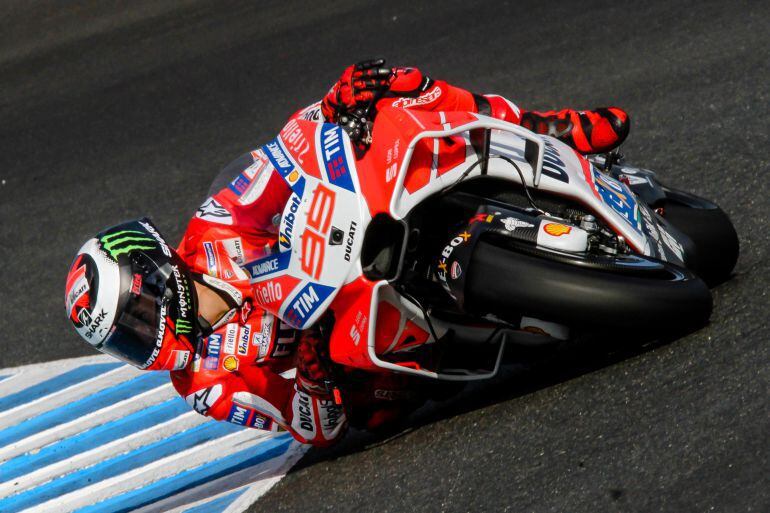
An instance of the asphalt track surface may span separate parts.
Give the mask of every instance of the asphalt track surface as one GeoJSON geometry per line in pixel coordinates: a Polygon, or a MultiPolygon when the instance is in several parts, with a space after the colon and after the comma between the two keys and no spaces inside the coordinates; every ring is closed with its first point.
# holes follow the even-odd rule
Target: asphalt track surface
{"type": "Polygon", "coordinates": [[[654,347],[622,353],[568,354],[529,373],[508,371],[498,382],[469,390],[458,400],[427,407],[400,436],[384,439],[356,432],[332,451],[314,452],[254,507],[253,511],[770,511],[770,352],[768,344],[768,250],[770,243],[768,164],[770,2],[491,2],[474,5],[469,2],[308,2],[76,2],[5,0],[0,19],[0,279],[0,368],[91,353],[65,323],[62,301],[65,271],[80,244],[105,225],[148,214],[169,237],[179,237],[215,174],[227,161],[273,136],[290,113],[322,95],[347,63],[378,54],[479,92],[499,92],[528,108],[622,106],[632,114],[633,130],[624,150],[631,162],[656,170],[666,183],[717,200],[735,222],[743,247],[734,278],[714,291],[715,306],[711,324],[697,333],[654,347]]]}

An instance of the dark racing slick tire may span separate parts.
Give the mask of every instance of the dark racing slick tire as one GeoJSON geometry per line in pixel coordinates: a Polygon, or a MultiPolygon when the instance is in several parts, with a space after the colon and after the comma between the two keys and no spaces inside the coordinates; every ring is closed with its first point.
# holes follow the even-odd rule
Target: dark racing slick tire
{"type": "MultiPolygon", "coordinates": [[[[513,321],[515,315],[524,315],[590,330],[614,329],[633,330],[634,334],[692,330],[705,325],[711,313],[712,301],[710,291],[702,280],[687,270],[670,264],[632,255],[616,258],[600,257],[590,260],[562,254],[551,256],[549,251],[530,250],[528,254],[508,247],[502,247],[482,239],[475,248],[466,278],[464,300],[465,310],[478,314],[493,314],[500,318],[513,321]]],[[[623,331],[618,331],[618,337],[623,338],[623,331]]]]}
{"type": "Polygon", "coordinates": [[[693,270],[711,287],[723,282],[729,278],[737,262],[739,251],[739,241],[735,228],[726,213],[716,205],[702,198],[681,191],[666,189],[666,201],[663,217],[692,240],[695,250],[693,270]]]}

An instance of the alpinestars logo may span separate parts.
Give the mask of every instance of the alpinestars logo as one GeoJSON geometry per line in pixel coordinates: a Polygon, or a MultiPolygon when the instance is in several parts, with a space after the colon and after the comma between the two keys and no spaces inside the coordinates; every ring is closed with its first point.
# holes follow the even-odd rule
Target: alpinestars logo
{"type": "Polygon", "coordinates": [[[193,394],[186,396],[186,401],[194,410],[202,415],[206,415],[211,407],[213,406],[220,397],[222,392],[222,385],[219,384],[214,386],[199,390],[193,394]]]}
{"type": "Polygon", "coordinates": [[[392,103],[392,106],[398,108],[408,108],[420,105],[425,105],[434,102],[441,96],[442,92],[440,86],[435,86],[432,90],[416,98],[411,98],[403,97],[396,100],[392,103]]]}
{"type": "Polygon", "coordinates": [[[213,198],[208,198],[198,209],[196,213],[196,217],[206,220],[221,224],[232,225],[233,223],[232,215],[229,211],[213,198]]]}
{"type": "Polygon", "coordinates": [[[147,236],[145,232],[134,230],[124,230],[106,235],[100,238],[100,242],[103,249],[116,261],[120,255],[128,253],[137,250],[151,250],[156,249],[157,245],[156,240],[147,236]]]}

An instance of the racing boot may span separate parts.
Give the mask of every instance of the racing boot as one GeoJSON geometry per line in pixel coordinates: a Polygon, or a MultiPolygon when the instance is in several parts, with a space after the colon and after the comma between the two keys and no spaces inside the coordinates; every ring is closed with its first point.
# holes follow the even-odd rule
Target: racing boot
{"type": "Polygon", "coordinates": [[[520,125],[537,133],[549,135],[558,139],[584,154],[594,154],[607,152],[617,147],[624,141],[628,134],[630,126],[630,120],[628,114],[620,108],[614,107],[608,107],[585,111],[578,111],[570,109],[543,112],[531,111],[526,111],[522,113],[520,125]]]}

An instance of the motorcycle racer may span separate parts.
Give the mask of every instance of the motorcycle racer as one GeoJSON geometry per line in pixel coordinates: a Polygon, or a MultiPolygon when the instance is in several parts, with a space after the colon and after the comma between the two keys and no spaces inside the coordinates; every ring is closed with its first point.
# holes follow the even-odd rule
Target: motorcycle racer
{"type": "MultiPolygon", "coordinates": [[[[242,265],[280,251],[288,242],[292,219],[281,217],[291,198],[291,189],[262,149],[256,149],[231,162],[223,171],[230,183],[207,199],[192,218],[178,248],[174,251],[147,218],[130,222],[103,231],[83,246],[69,272],[66,293],[67,313],[80,335],[98,349],[146,370],[169,370],[174,387],[198,413],[249,427],[270,430],[285,429],[302,442],[323,446],[334,442],[343,434],[352,410],[365,411],[361,425],[373,428],[419,405],[424,396],[409,394],[411,379],[398,375],[370,374],[364,384],[344,395],[335,386],[334,372],[325,356],[324,321],[300,333],[262,307],[280,298],[282,290],[252,284],[242,265]]],[[[384,107],[441,111],[476,111],[558,137],[582,153],[603,152],[621,143],[628,133],[628,115],[614,107],[592,111],[524,111],[500,95],[479,95],[426,76],[415,68],[386,68],[382,59],[349,66],[324,99],[295,113],[291,119],[341,123],[359,147],[365,149],[368,123],[384,107]]],[[[290,121],[281,133],[282,139],[300,144],[290,121]]]]}

